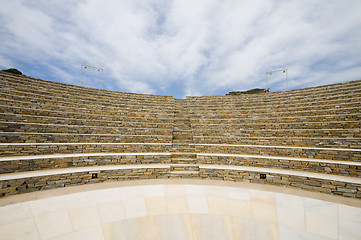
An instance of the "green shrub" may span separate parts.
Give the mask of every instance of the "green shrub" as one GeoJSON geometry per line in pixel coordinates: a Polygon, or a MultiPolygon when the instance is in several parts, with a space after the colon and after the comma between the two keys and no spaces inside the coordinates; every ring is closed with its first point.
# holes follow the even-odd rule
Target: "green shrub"
{"type": "Polygon", "coordinates": [[[256,88],[254,89],[253,89],[245,91],[233,91],[228,93],[227,95],[234,95],[249,94],[253,94],[264,93],[269,92],[269,89],[262,89],[256,88]]]}
{"type": "Polygon", "coordinates": [[[14,68],[8,68],[10,69],[2,70],[2,71],[10,73],[22,75],[22,73],[18,70],[14,68]]]}

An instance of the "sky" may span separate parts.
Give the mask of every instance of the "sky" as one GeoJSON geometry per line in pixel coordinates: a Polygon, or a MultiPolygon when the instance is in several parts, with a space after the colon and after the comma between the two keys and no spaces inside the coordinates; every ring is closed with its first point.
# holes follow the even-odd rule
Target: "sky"
{"type": "MultiPolygon", "coordinates": [[[[231,91],[266,87],[266,72],[287,68],[289,90],[361,79],[361,1],[357,0],[103,0],[0,0],[0,69],[15,68],[28,76],[76,85],[80,85],[81,65],[88,65],[103,69],[102,89],[127,92],[168,95],[180,98],[188,96],[223,95],[231,91]]],[[[82,70],[82,84],[87,87],[100,88],[101,72],[87,68],[82,70]]],[[[268,76],[268,86],[271,91],[286,91],[286,74],[281,71],[268,76]]]]}

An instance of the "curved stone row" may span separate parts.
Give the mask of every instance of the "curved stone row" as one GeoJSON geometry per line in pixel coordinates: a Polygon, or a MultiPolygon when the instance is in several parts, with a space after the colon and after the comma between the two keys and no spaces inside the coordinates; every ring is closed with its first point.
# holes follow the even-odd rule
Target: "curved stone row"
{"type": "Polygon", "coordinates": [[[173,165],[169,164],[158,164],[138,165],[113,165],[57,169],[38,171],[21,172],[9,174],[0,174],[0,180],[3,186],[0,193],[6,196],[19,193],[23,193],[91,183],[96,183],[108,181],[123,181],[145,179],[158,179],[181,178],[204,179],[234,181],[243,181],[253,183],[260,183],[296,187],[302,189],[324,193],[341,195],[347,197],[361,198],[361,194],[360,190],[361,182],[360,178],[341,176],[337,176],[330,174],[322,174],[280,169],[271,169],[260,167],[233,166],[216,164],[217,165],[207,164],[194,166],[178,164],[173,165]]]}
{"type": "Polygon", "coordinates": [[[360,130],[361,108],[361,80],[311,88],[255,95],[237,96],[188,97],[184,99],[176,99],[170,96],[125,93],[74,86],[0,72],[1,83],[0,94],[0,196],[5,196],[54,188],[109,181],[127,181],[137,179],[188,179],[212,179],[226,181],[241,181],[285,186],[361,199],[361,135],[360,130]]]}

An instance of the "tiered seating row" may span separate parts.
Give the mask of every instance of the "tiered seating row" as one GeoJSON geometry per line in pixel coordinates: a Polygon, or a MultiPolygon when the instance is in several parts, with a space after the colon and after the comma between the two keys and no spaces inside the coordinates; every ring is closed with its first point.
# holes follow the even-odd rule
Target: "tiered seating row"
{"type": "Polygon", "coordinates": [[[172,143],[114,143],[84,142],[86,143],[78,142],[72,143],[66,142],[68,143],[0,143],[0,157],[17,156],[34,156],[56,154],[60,153],[64,154],[81,153],[140,153],[167,152],[171,152],[172,148],[172,143]]]}
{"type": "Polygon", "coordinates": [[[338,93],[342,93],[344,91],[351,93],[360,89],[359,87],[361,84],[361,80],[355,80],[357,81],[352,81],[341,83],[308,88],[294,90],[281,92],[272,92],[264,94],[257,94],[257,96],[253,95],[248,95],[230,96],[231,95],[224,96],[187,96],[187,99],[191,101],[201,102],[203,101],[209,103],[217,101],[222,101],[225,99],[234,99],[231,101],[245,101],[256,102],[275,101],[285,99],[299,98],[303,99],[309,97],[315,97],[325,95],[338,95],[338,93]]]}
{"type": "Polygon", "coordinates": [[[144,128],[136,127],[111,127],[105,126],[83,125],[75,125],[55,124],[37,123],[15,122],[0,122],[0,132],[21,132],[44,133],[68,133],[91,134],[121,134],[128,135],[133,134],[138,135],[170,135],[172,130],[171,128],[167,129],[166,128],[148,127],[144,128]]]}
{"type": "Polygon", "coordinates": [[[238,109],[243,110],[255,110],[254,107],[260,110],[281,109],[297,108],[310,107],[308,108],[316,107],[320,107],[324,105],[333,105],[337,106],[337,104],[351,103],[359,98],[361,94],[361,89],[358,92],[351,94],[350,93],[339,96],[330,95],[324,96],[326,97],[319,96],[313,98],[307,99],[281,101],[259,102],[250,103],[244,102],[238,102],[230,101],[233,99],[224,99],[223,101],[219,101],[211,103],[203,102],[189,102],[185,103],[185,107],[191,108],[191,110],[197,111],[218,111],[223,109],[226,110],[234,110],[238,109]]]}
{"type": "Polygon", "coordinates": [[[131,142],[146,143],[151,143],[172,142],[172,135],[133,135],[111,134],[85,134],[45,133],[38,133],[16,132],[1,132],[0,142],[19,143],[43,143],[58,142],[62,143],[73,142],[88,142],[111,143],[127,143],[131,142]]]}
{"type": "Polygon", "coordinates": [[[88,126],[118,127],[125,127],[148,128],[173,128],[173,124],[172,119],[160,119],[164,122],[158,122],[156,117],[152,119],[136,118],[138,119],[130,118],[118,119],[118,121],[98,120],[90,119],[86,118],[80,119],[75,118],[57,117],[53,117],[33,115],[18,114],[4,113],[0,113],[0,117],[2,121],[11,122],[42,124],[42,123],[53,124],[73,125],[88,126]]]}
{"type": "Polygon", "coordinates": [[[226,144],[190,144],[194,146],[196,153],[213,153],[226,154],[230,153],[237,154],[244,154],[251,155],[249,154],[268,156],[291,157],[313,159],[324,159],[328,160],[332,159],[340,161],[350,161],[361,162],[361,149],[343,148],[332,148],[310,147],[283,146],[261,145],[248,145],[226,144]]]}
{"type": "Polygon", "coordinates": [[[332,175],[279,169],[269,169],[262,167],[253,167],[222,165],[212,165],[208,164],[204,165],[198,165],[199,174],[190,174],[181,176],[172,174],[170,170],[172,166],[165,164],[153,164],[145,165],[108,165],[102,166],[55,169],[44,171],[34,171],[5,174],[0,174],[0,180],[5,188],[0,189],[0,194],[5,195],[43,190],[62,187],[82,184],[103,182],[104,181],[165,178],[176,177],[182,177],[204,179],[212,179],[238,181],[243,181],[272,184],[295,187],[308,190],[326,193],[335,194],[351,197],[361,197],[360,190],[361,182],[359,178],[332,175]]]}
{"type": "Polygon", "coordinates": [[[163,101],[166,99],[175,99],[171,96],[157,95],[143,94],[139,94],[119,92],[82,87],[55,82],[52,82],[40,79],[33,78],[15,75],[4,72],[0,72],[0,76],[5,88],[7,87],[10,88],[19,85],[21,90],[29,86],[35,93],[38,89],[42,89],[47,95],[52,96],[65,96],[71,98],[75,96],[85,99],[91,100],[96,102],[101,101],[107,99],[111,101],[123,99],[129,101],[133,99],[140,100],[147,100],[155,103],[156,102],[163,101]]]}
{"type": "MultiPolygon", "coordinates": [[[[178,153],[167,152],[125,153],[103,152],[101,153],[82,153],[62,154],[40,155],[1,157],[0,160],[2,166],[0,173],[24,172],[27,171],[64,168],[75,167],[101,165],[108,165],[151,164],[157,163],[168,164],[179,164],[179,158],[172,159],[172,154],[178,153]]],[[[213,164],[275,168],[325,173],[357,177],[361,177],[361,162],[354,161],[319,159],[288,157],[263,155],[227,154],[203,153],[195,153],[196,159],[190,159],[192,164],[213,164]]]]}
{"type": "Polygon", "coordinates": [[[269,183],[352,197],[361,198],[361,152],[360,115],[361,81],[357,81],[294,91],[264,94],[254,96],[190,97],[180,100],[167,96],[132,94],[85,88],[4,73],[0,73],[2,87],[0,93],[0,196],[103,181],[164,178],[198,178],[269,183]]]}
{"type": "Polygon", "coordinates": [[[24,101],[2,100],[2,104],[7,106],[25,108],[30,108],[32,107],[37,109],[48,110],[65,111],[71,113],[99,114],[108,115],[118,115],[135,116],[139,115],[140,116],[151,116],[153,115],[158,117],[167,116],[172,116],[173,111],[169,110],[167,111],[163,110],[151,109],[125,109],[117,108],[99,109],[95,109],[83,107],[82,108],[76,107],[71,106],[67,103],[63,105],[57,104],[59,105],[54,105],[46,103],[42,104],[36,104],[29,102],[24,101]]]}
{"type": "Polygon", "coordinates": [[[283,146],[309,147],[325,147],[348,148],[346,147],[355,148],[361,148],[360,138],[349,138],[351,137],[344,138],[322,137],[324,138],[302,137],[285,136],[283,137],[251,137],[229,136],[200,136],[194,135],[193,138],[194,143],[201,144],[239,144],[260,145],[283,146]]]}
{"type": "Polygon", "coordinates": [[[67,106],[67,104],[71,104],[73,106],[77,106],[81,108],[87,108],[87,107],[99,109],[116,109],[120,108],[123,109],[132,108],[145,109],[154,108],[171,109],[174,101],[168,100],[163,102],[157,103],[151,103],[141,104],[135,100],[131,101],[125,101],[120,102],[115,100],[112,102],[107,103],[103,103],[100,101],[95,102],[93,101],[88,101],[80,100],[76,98],[71,99],[62,97],[50,97],[46,95],[42,95],[33,93],[14,91],[6,91],[2,90],[0,96],[1,98],[16,101],[23,101],[31,103],[40,104],[38,103],[45,104],[54,104],[63,106],[67,106]]]}
{"type": "Polygon", "coordinates": [[[99,121],[126,122],[144,122],[144,121],[156,123],[172,123],[172,118],[168,117],[168,118],[161,117],[153,115],[147,114],[147,116],[134,116],[135,114],[130,112],[124,115],[115,115],[117,114],[109,115],[110,114],[104,115],[102,112],[101,114],[91,113],[67,112],[58,110],[45,109],[33,109],[29,107],[28,108],[16,107],[4,105],[0,105],[0,114],[4,119],[8,119],[15,114],[27,116],[34,115],[40,117],[46,117],[59,118],[71,120],[89,121],[94,122],[99,121]]]}

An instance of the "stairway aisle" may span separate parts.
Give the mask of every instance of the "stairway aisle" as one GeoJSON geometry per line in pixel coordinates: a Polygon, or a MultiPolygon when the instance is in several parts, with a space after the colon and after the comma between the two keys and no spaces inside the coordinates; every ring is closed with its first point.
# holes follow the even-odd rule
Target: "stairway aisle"
{"type": "Polygon", "coordinates": [[[193,144],[193,133],[190,119],[189,115],[189,111],[185,105],[185,99],[176,99],[174,109],[174,121],[173,128],[172,147],[171,164],[170,168],[172,177],[187,178],[194,176],[199,176],[199,167],[197,164],[197,156],[195,153],[195,148],[193,144]]]}

